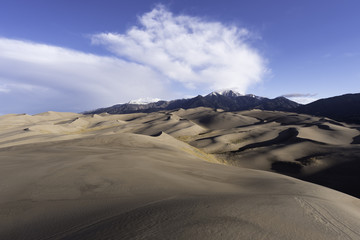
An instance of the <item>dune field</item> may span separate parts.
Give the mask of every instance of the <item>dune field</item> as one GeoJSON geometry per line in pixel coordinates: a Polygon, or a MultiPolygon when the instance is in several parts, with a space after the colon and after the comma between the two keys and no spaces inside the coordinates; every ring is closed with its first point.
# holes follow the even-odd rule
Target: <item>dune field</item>
{"type": "Polygon", "coordinates": [[[360,126],[337,122],[330,119],[298,114],[257,110],[238,112],[228,112],[206,108],[117,115],[102,114],[96,115],[50,112],[35,115],[17,114],[0,116],[0,239],[224,239],[360,239],[360,192],[357,188],[360,150],[360,126]]]}

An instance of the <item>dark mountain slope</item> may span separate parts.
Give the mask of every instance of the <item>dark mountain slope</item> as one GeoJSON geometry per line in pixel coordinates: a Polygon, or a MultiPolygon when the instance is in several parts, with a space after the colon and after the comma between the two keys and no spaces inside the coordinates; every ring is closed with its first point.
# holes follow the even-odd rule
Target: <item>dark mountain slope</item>
{"type": "Polygon", "coordinates": [[[338,121],[340,121],[352,123],[356,123],[360,124],[360,93],[355,94],[347,94],[324,99],[321,99],[306,105],[302,105],[294,110],[298,113],[302,113],[320,116],[328,117],[338,121]]]}

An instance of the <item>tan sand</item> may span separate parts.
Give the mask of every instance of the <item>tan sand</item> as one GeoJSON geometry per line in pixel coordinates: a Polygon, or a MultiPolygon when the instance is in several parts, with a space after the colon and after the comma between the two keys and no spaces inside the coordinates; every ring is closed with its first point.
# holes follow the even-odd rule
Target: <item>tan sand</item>
{"type": "Polygon", "coordinates": [[[144,114],[82,116],[78,114],[50,112],[33,116],[25,115],[0,116],[0,239],[360,239],[360,200],[340,192],[275,173],[243,168],[216,163],[213,155],[206,153],[208,149],[222,151],[221,157],[232,156],[234,162],[246,162],[256,169],[256,164],[240,156],[248,156],[271,169],[267,153],[285,162],[287,154],[299,158],[304,154],[314,154],[317,150],[305,150],[317,146],[322,146],[324,151],[331,146],[349,147],[349,140],[358,130],[346,125],[342,126],[322,121],[333,129],[326,139],[324,129],[313,129],[316,135],[313,141],[294,141],[294,130],[285,131],[290,128],[298,129],[298,138],[313,137],[304,125],[317,122],[318,118],[303,116],[286,118],[286,114],[279,113],[281,120],[274,121],[278,113],[255,111],[229,113],[202,108],[196,109],[144,114]],[[240,147],[260,142],[262,146],[237,152],[240,147]],[[205,142],[207,137],[211,142],[201,147],[199,142],[205,142]],[[281,138],[276,140],[277,136],[284,131],[281,138]],[[204,121],[208,115],[211,121],[204,121]],[[258,152],[251,156],[250,152],[258,152]]]}

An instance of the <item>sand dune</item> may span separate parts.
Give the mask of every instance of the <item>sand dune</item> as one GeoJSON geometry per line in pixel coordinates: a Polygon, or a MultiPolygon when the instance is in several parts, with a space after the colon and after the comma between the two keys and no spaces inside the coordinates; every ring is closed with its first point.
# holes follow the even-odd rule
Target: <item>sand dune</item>
{"type": "Polygon", "coordinates": [[[143,114],[109,115],[86,115],[50,112],[36,115],[0,115],[0,239],[360,239],[360,200],[337,191],[270,171],[285,173],[315,181],[325,180],[334,175],[333,167],[356,171],[359,148],[358,143],[353,143],[359,134],[359,127],[310,116],[277,112],[253,111],[231,113],[204,108],[143,114]]]}

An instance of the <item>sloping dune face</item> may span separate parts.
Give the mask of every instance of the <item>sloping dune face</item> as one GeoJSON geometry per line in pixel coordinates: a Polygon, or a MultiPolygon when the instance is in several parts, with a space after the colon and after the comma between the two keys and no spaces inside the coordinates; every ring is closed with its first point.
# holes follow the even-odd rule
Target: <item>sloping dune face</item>
{"type": "MultiPolygon", "coordinates": [[[[270,113],[258,112],[227,113],[204,108],[145,114],[111,115],[86,115],[50,112],[38,115],[5,115],[0,118],[0,239],[360,239],[360,199],[320,186],[275,173],[220,164],[217,159],[233,157],[228,162],[243,164],[242,155],[252,149],[264,149],[286,142],[296,144],[315,144],[323,146],[338,146],[339,142],[319,134],[316,140],[307,141],[312,130],[305,131],[290,119],[275,121],[270,113]]],[[[351,138],[358,136],[357,129],[335,123],[322,122],[318,125],[327,125],[334,131],[341,131],[343,140],[351,144],[351,138]]],[[[254,165],[265,166],[268,160],[254,160],[254,165]]],[[[314,131],[328,131],[326,127],[318,127],[314,131]]],[[[313,120],[299,119],[307,124],[313,120]]]]}
{"type": "Polygon", "coordinates": [[[277,172],[320,184],[348,193],[359,198],[360,190],[356,183],[360,182],[360,136],[360,126],[342,123],[326,118],[322,118],[306,115],[281,112],[256,110],[233,113],[229,112],[220,112],[205,108],[201,109],[181,110],[176,113],[183,118],[188,119],[208,130],[200,134],[194,134],[181,138],[191,145],[207,153],[216,155],[218,159],[229,164],[255,169],[277,172]]]}

